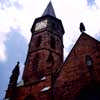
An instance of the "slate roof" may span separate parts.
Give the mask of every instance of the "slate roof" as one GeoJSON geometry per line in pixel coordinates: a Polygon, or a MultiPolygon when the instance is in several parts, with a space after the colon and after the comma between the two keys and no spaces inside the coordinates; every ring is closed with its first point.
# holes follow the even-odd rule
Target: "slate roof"
{"type": "Polygon", "coordinates": [[[50,15],[51,16],[56,17],[54,10],[54,9],[51,2],[49,2],[49,3],[42,16],[50,15]]]}

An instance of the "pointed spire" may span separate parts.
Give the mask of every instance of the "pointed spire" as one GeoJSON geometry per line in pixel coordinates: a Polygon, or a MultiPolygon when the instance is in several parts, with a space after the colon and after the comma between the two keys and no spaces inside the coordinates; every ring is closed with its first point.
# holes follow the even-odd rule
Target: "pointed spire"
{"type": "Polygon", "coordinates": [[[18,61],[15,67],[12,72],[12,75],[11,75],[9,84],[13,86],[16,86],[18,78],[20,72],[19,69],[19,63],[18,61]]]}
{"type": "Polygon", "coordinates": [[[17,82],[19,74],[19,63],[18,61],[15,67],[12,72],[12,75],[11,75],[8,87],[7,92],[6,90],[5,100],[7,99],[8,100],[9,97],[9,100],[14,100],[12,99],[14,95],[15,97],[14,93],[14,90],[17,84],[17,82]]]}
{"type": "Polygon", "coordinates": [[[15,67],[12,72],[13,73],[19,73],[19,61],[18,61],[15,67]]]}
{"type": "Polygon", "coordinates": [[[51,1],[49,3],[42,16],[50,15],[51,16],[56,17],[53,7],[51,1]]]}

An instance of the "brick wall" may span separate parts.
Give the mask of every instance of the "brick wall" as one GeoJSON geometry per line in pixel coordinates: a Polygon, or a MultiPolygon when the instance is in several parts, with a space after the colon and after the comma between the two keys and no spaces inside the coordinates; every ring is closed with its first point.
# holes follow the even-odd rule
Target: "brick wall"
{"type": "Polygon", "coordinates": [[[56,93],[55,100],[75,100],[76,96],[78,96],[80,94],[80,90],[85,87],[90,85],[91,83],[92,85],[92,80],[95,80],[96,82],[100,82],[100,62],[99,64],[100,60],[100,43],[91,37],[84,33],[80,36],[79,40],[76,43],[69,55],[67,59],[66,59],[62,69],[61,73],[60,73],[55,85],[55,89],[56,93]],[[93,62],[92,68],[89,69],[86,63],[86,56],[88,55],[92,58],[93,62]]]}

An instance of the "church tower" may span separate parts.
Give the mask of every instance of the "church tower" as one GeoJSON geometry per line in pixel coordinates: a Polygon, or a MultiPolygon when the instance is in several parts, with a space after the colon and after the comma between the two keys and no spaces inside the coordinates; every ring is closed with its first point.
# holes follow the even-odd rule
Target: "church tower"
{"type": "Polygon", "coordinates": [[[43,77],[45,76],[49,76],[54,75],[56,71],[63,62],[63,38],[64,30],[62,25],[61,20],[60,20],[56,18],[54,10],[52,5],[51,2],[50,2],[47,7],[42,16],[42,17],[35,19],[35,21],[31,29],[32,35],[31,40],[29,44],[29,48],[27,58],[25,63],[25,67],[23,75],[23,79],[26,84],[39,80],[43,77]]]}
{"type": "MultiPolygon", "coordinates": [[[[50,2],[47,7],[43,14],[40,18],[35,19],[35,20],[31,29],[32,34],[29,46],[27,57],[25,62],[25,66],[22,78],[22,81],[17,84],[13,91],[11,95],[13,96],[12,99],[13,100],[53,100],[53,90],[54,82],[57,70],[58,70],[63,63],[63,37],[64,31],[61,20],[57,19],[52,5],[51,2],[50,2]]],[[[11,96],[9,95],[8,95],[4,98],[10,98],[11,100],[11,96]]],[[[9,91],[8,94],[10,94],[9,91]]]]}
{"type": "Polygon", "coordinates": [[[9,83],[8,88],[6,92],[5,100],[84,100],[100,100],[100,48],[100,42],[91,37],[84,32],[86,30],[82,22],[80,25],[80,30],[82,33],[74,46],[65,61],[64,63],[63,60],[63,37],[64,31],[61,20],[57,19],[52,5],[50,1],[47,7],[42,16],[36,19],[35,20],[32,26],[31,30],[32,34],[29,46],[27,57],[25,62],[25,66],[21,82],[17,83],[18,78],[19,74],[19,61],[12,72],[9,83]]]}

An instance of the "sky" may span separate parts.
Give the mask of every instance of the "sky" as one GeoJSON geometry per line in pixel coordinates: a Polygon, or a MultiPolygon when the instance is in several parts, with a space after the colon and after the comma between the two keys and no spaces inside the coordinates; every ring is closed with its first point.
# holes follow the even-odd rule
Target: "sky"
{"type": "MultiPolygon", "coordinates": [[[[20,67],[21,73],[20,77],[22,74],[22,73],[24,66],[25,59],[27,54],[28,44],[30,40],[31,34],[30,30],[33,23],[35,19],[36,18],[40,17],[45,9],[50,0],[0,0],[0,80],[0,100],[2,100],[6,91],[9,80],[12,70],[15,66],[17,61],[20,61],[20,67]]],[[[83,22],[86,28],[86,33],[98,40],[100,40],[100,0],[51,0],[54,8],[55,9],[56,17],[62,20],[63,25],[65,30],[64,41],[64,57],[65,59],[81,34],[79,30],[79,26],[80,22],[83,22]]],[[[21,80],[21,76],[20,79],[18,80],[21,80]]]]}

